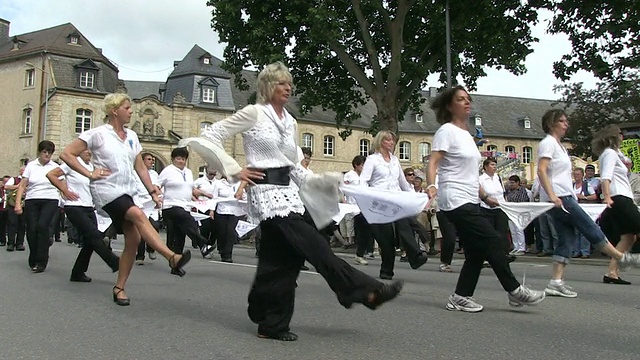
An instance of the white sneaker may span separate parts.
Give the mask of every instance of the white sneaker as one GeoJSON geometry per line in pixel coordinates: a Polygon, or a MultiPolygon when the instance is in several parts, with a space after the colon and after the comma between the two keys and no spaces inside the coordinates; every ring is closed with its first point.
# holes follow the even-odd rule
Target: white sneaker
{"type": "Polygon", "coordinates": [[[511,253],[511,254],[515,256],[521,256],[525,255],[525,252],[521,250],[517,250],[511,253]]]}
{"type": "Polygon", "coordinates": [[[139,260],[135,260],[135,264],[138,266],[140,266],[144,265],[144,260],[138,259],[139,260]]]}
{"type": "Polygon", "coordinates": [[[523,305],[533,306],[537,305],[545,299],[545,291],[540,291],[532,290],[522,285],[515,290],[509,293],[508,294],[509,303],[511,306],[518,307],[525,306],[523,305]]]}
{"type": "Polygon", "coordinates": [[[368,261],[361,257],[356,256],[355,259],[355,263],[358,265],[368,265],[368,261]]]}
{"type": "Polygon", "coordinates": [[[622,259],[618,260],[618,262],[620,269],[624,271],[630,267],[640,267],[640,254],[632,254],[626,251],[623,255],[622,259]]]}
{"type": "Polygon", "coordinates": [[[148,256],[150,260],[155,260],[157,258],[155,250],[154,252],[148,252],[148,256]]]}
{"type": "Polygon", "coordinates": [[[576,298],[578,294],[574,291],[567,285],[563,282],[559,285],[555,285],[550,282],[547,285],[545,289],[545,293],[550,296],[556,296],[570,298],[576,298]]]}
{"type": "Polygon", "coordinates": [[[472,297],[466,297],[453,293],[449,298],[448,302],[446,305],[446,309],[450,311],[458,311],[469,312],[473,313],[483,311],[483,306],[475,302],[472,297]]]}

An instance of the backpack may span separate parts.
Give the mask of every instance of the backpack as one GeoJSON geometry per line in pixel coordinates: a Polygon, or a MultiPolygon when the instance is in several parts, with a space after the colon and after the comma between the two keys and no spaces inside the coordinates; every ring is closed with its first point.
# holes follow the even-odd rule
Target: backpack
{"type": "MultiPolygon", "coordinates": [[[[16,203],[17,189],[13,190],[6,190],[7,198],[6,202],[8,206],[15,207],[16,203]]],[[[14,177],[14,185],[18,185],[20,183],[21,179],[22,178],[14,177]]],[[[22,206],[24,206],[24,195],[23,193],[23,198],[21,201],[22,206]]]]}

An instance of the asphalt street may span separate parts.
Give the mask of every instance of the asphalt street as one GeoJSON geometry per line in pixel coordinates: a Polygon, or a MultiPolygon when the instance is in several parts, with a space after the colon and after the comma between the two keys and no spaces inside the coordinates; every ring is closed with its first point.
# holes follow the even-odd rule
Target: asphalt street
{"type": "MultiPolygon", "coordinates": [[[[640,355],[640,269],[624,273],[624,278],[632,282],[631,286],[606,285],[601,283],[605,268],[600,266],[573,264],[566,273],[566,280],[579,294],[577,299],[549,298],[538,307],[513,309],[508,304],[507,297],[490,269],[484,269],[474,298],[486,307],[483,312],[474,314],[447,311],[444,306],[455,285],[461,260],[454,261],[454,273],[439,273],[435,257],[417,271],[411,270],[407,263],[396,263],[396,279],[405,279],[405,287],[400,297],[373,312],[359,305],[349,310],[341,307],[321,276],[312,271],[300,273],[296,309],[290,328],[301,337],[295,342],[282,342],[256,338],[256,326],[246,316],[247,295],[257,264],[253,249],[241,246],[234,251],[234,265],[203,259],[197,254],[186,268],[187,274],[183,279],[170,274],[167,262],[161,258],[134,268],[126,288],[132,306],[119,308],[112,301],[110,292],[116,277],[96,255],[87,274],[93,278],[92,283],[72,283],[67,280],[78,249],[63,242],[52,246],[49,266],[43,274],[33,274],[27,264],[28,251],[9,253],[0,248],[0,290],[2,305],[0,313],[0,359],[365,359],[638,359],[640,355]]],[[[549,260],[512,263],[515,275],[535,289],[542,289],[548,280],[550,272],[549,260]]],[[[377,275],[380,263],[378,259],[358,268],[371,275],[377,275]]],[[[122,249],[122,240],[113,243],[115,250],[122,249]]],[[[351,263],[353,255],[343,255],[351,263]]]]}

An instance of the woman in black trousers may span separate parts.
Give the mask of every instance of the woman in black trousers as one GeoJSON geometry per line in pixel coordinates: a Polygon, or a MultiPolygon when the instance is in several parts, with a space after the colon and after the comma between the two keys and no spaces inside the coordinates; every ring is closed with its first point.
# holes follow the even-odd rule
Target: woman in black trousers
{"type": "MultiPolygon", "coordinates": [[[[91,278],[85,274],[88,269],[91,256],[95,251],[111,269],[115,273],[119,268],[119,259],[102,240],[102,235],[98,229],[93,200],[91,196],[89,179],[64,164],[48,173],[47,178],[66,198],[64,210],[71,224],[78,229],[79,243],[83,244],[71,272],[70,281],[75,282],[90,282],[91,278]],[[64,177],[65,181],[60,180],[64,177]]],[[[93,171],[95,167],[91,163],[91,154],[89,150],[84,150],[78,158],[79,163],[89,171],[93,171]]]]}

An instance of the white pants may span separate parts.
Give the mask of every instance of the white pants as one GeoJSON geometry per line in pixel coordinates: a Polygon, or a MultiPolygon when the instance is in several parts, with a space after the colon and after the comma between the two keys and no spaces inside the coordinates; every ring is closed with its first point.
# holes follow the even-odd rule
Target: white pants
{"type": "Polygon", "coordinates": [[[514,248],[514,251],[522,251],[524,252],[526,248],[524,231],[520,229],[510,220],[509,221],[509,227],[514,248]]]}

